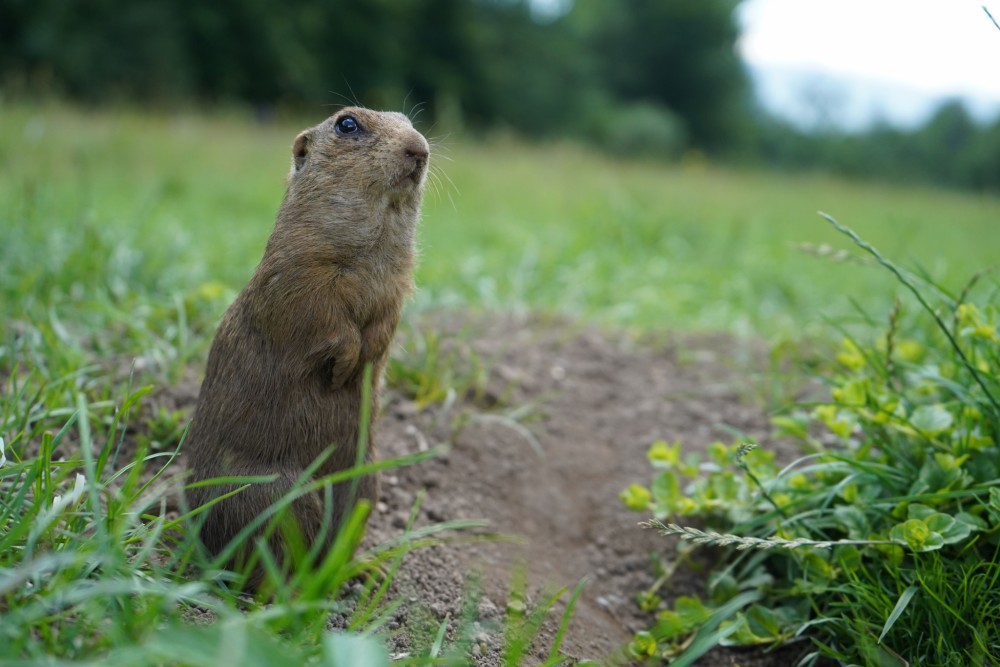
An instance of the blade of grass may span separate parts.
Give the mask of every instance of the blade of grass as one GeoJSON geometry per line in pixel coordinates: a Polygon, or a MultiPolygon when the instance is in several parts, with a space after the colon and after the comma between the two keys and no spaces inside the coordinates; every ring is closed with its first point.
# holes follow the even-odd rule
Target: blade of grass
{"type": "Polygon", "coordinates": [[[910,586],[901,594],[896,604],[887,619],[878,638],[877,643],[880,645],[885,637],[902,614],[910,602],[919,590],[919,586],[910,586]]]}
{"type": "Polygon", "coordinates": [[[554,667],[564,662],[567,659],[558,655],[561,645],[566,633],[577,601],[587,583],[587,579],[583,578],[578,583],[574,589],[568,601],[561,620],[560,625],[554,638],[546,661],[543,663],[543,667],[554,667]]]}

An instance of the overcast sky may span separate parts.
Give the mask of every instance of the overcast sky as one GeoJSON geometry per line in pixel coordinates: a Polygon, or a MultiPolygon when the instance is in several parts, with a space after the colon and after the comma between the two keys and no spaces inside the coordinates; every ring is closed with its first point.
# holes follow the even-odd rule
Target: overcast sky
{"type": "Polygon", "coordinates": [[[970,0],[746,0],[739,9],[742,29],[738,50],[750,67],[767,106],[793,116],[817,112],[815,106],[824,106],[830,121],[853,126],[875,116],[898,122],[918,122],[941,98],[965,97],[983,117],[1000,112],[1000,32],[981,9],[984,3],[1000,21],[1000,0],[977,2],[970,0]]]}

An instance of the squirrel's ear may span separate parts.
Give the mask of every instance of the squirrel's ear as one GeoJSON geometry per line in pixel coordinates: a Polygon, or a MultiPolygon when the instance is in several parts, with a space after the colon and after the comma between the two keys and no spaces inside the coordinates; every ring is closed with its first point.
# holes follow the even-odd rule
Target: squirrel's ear
{"type": "Polygon", "coordinates": [[[300,170],[304,164],[311,147],[312,139],[312,135],[310,130],[305,130],[298,135],[295,140],[292,147],[293,167],[294,171],[300,170]]]}

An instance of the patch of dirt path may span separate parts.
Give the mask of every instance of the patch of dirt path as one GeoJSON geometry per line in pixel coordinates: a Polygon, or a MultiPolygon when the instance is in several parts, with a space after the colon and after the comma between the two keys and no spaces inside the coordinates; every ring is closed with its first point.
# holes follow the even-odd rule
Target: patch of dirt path
{"type": "MultiPolygon", "coordinates": [[[[502,639],[493,631],[503,616],[512,563],[523,560],[529,577],[529,602],[539,602],[543,588],[573,587],[582,577],[588,578],[562,648],[571,657],[624,664],[620,651],[634,632],[648,626],[650,618],[641,614],[631,597],[654,581],[650,555],[657,552],[669,561],[676,553],[676,542],[637,527],[642,516],[626,510],[617,495],[632,482],[648,484],[652,473],[644,455],[653,440],[683,441],[685,448],[702,450],[716,440],[730,441],[733,435],[723,425],[745,432],[770,448],[768,422],[761,408],[744,400],[751,382],[728,363],[739,350],[731,339],[719,338],[640,344],[628,337],[537,319],[492,319],[473,326],[463,341],[489,372],[484,394],[486,401],[531,411],[532,419],[517,423],[503,417],[499,406],[485,412],[474,400],[462,399],[446,410],[439,407],[421,411],[408,400],[389,392],[377,430],[381,457],[398,456],[449,440],[453,445],[448,455],[384,475],[381,501],[370,523],[370,544],[398,536],[419,490],[427,490],[418,525],[457,519],[488,519],[495,531],[523,536],[523,545],[489,541],[434,547],[408,555],[395,582],[393,594],[404,598],[410,622],[422,615],[428,627],[460,615],[470,572],[480,572],[482,630],[473,649],[476,665],[502,665],[502,639]],[[456,431],[455,418],[465,421],[456,431]]],[[[793,659],[743,652],[716,651],[697,663],[711,667],[738,664],[742,667],[795,664],[793,659]]],[[[705,592],[702,577],[682,568],[662,592],[665,598],[705,592]]],[[[532,658],[541,662],[560,616],[554,613],[532,658]]],[[[395,651],[404,652],[418,637],[395,635],[395,651]]]]}

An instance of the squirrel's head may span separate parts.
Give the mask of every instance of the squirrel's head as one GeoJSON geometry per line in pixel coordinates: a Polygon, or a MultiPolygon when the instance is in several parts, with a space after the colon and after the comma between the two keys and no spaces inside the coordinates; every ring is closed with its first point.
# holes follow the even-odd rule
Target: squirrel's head
{"type": "Polygon", "coordinates": [[[299,134],[293,144],[289,186],[307,194],[309,190],[319,188],[328,196],[351,198],[362,197],[375,207],[382,200],[398,203],[409,201],[419,205],[427,173],[430,153],[428,142],[413,126],[404,114],[393,112],[380,112],[358,107],[346,107],[322,123],[299,134]]]}

